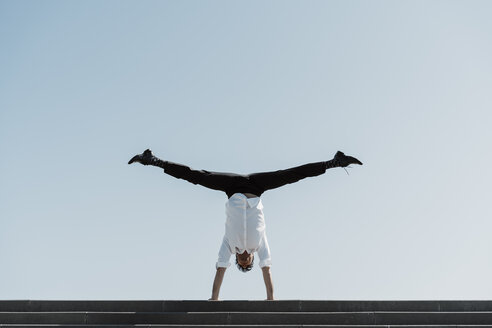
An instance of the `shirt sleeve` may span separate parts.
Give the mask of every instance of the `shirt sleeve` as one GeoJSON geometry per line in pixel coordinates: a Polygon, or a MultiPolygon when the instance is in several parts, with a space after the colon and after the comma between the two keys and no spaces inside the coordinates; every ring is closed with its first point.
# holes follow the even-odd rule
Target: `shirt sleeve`
{"type": "Polygon", "coordinates": [[[270,267],[272,263],[271,258],[270,250],[266,235],[267,234],[264,234],[260,243],[257,253],[260,260],[259,265],[261,268],[266,267],[270,267]]]}
{"type": "Polygon", "coordinates": [[[225,236],[224,236],[222,244],[219,250],[218,256],[218,260],[216,264],[216,268],[221,267],[229,268],[230,264],[230,258],[232,254],[230,247],[227,240],[225,236]]]}

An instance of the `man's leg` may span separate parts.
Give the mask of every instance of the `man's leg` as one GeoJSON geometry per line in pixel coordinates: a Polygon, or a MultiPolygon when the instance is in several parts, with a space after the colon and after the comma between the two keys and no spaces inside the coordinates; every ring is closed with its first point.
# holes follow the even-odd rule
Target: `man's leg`
{"type": "Polygon", "coordinates": [[[228,173],[212,172],[204,170],[194,170],[187,166],[180,164],[161,160],[153,155],[150,149],[147,149],[141,154],[135,156],[127,163],[130,164],[137,162],[145,165],[149,165],[163,168],[165,173],[179,179],[183,179],[194,184],[198,184],[211,189],[225,191],[229,189],[233,182],[233,179],[239,175],[232,173],[228,173]]]}
{"type": "Polygon", "coordinates": [[[250,181],[264,189],[264,191],[280,187],[287,184],[293,183],[305,178],[317,176],[325,173],[326,169],[338,167],[345,167],[351,164],[357,164],[362,165],[362,162],[355,158],[350,156],[346,156],[343,152],[338,151],[332,160],[321,162],[312,163],[304,165],[283,170],[250,174],[249,177],[250,181]]]}

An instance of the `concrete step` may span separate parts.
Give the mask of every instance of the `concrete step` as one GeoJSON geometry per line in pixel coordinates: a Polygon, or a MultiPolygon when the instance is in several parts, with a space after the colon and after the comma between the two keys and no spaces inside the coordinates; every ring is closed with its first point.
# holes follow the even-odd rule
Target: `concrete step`
{"type": "Polygon", "coordinates": [[[360,327],[393,328],[418,327],[449,328],[453,327],[466,328],[492,328],[492,301],[309,301],[299,300],[277,301],[221,301],[217,302],[201,301],[59,301],[18,300],[16,301],[0,301],[0,327],[151,327],[276,327],[306,327],[355,328],[360,327]]]}
{"type": "Polygon", "coordinates": [[[158,324],[215,325],[350,325],[476,325],[492,325],[492,312],[189,312],[138,312],[134,313],[124,312],[1,312],[0,317],[0,324],[38,324],[113,325],[158,324]]]}
{"type": "Polygon", "coordinates": [[[314,328],[492,328],[492,325],[219,325],[182,325],[180,324],[176,325],[172,324],[168,325],[167,324],[163,325],[159,324],[155,325],[143,324],[145,325],[59,325],[55,324],[51,325],[25,324],[18,325],[14,324],[0,324],[0,327],[14,327],[18,328],[22,327],[31,328],[35,327],[52,328],[94,328],[98,327],[111,328],[130,328],[135,327],[144,328],[148,327],[157,328],[213,328],[217,327],[224,328],[277,328],[281,327],[292,328],[307,328],[305,327],[314,328]]]}
{"type": "Polygon", "coordinates": [[[94,328],[98,327],[111,328],[126,328],[137,327],[142,328],[146,327],[159,328],[213,328],[217,327],[224,328],[277,328],[281,327],[292,328],[307,328],[305,327],[314,328],[492,328],[492,325],[370,325],[372,326],[364,325],[289,325],[211,325],[154,325],[150,325],[146,324],[142,325],[41,325],[33,324],[35,325],[24,324],[20,325],[12,324],[0,324],[0,327],[14,327],[18,328],[22,327],[31,328],[35,327],[52,328],[94,328]]]}
{"type": "Polygon", "coordinates": [[[155,301],[149,300],[116,301],[112,300],[104,301],[93,300],[81,301],[57,301],[23,300],[4,301],[0,301],[0,312],[136,312],[235,312],[239,311],[262,312],[387,312],[391,311],[406,312],[462,312],[487,311],[492,312],[492,301],[320,301],[298,300],[272,301],[221,301],[217,302],[203,301],[155,301]]]}

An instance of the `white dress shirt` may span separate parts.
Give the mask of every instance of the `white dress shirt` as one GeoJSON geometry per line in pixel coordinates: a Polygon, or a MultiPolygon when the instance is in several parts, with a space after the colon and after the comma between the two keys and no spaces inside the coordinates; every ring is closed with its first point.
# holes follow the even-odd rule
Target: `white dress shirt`
{"type": "Polygon", "coordinates": [[[232,254],[237,253],[242,254],[245,250],[250,254],[256,251],[260,260],[259,267],[271,266],[271,258],[270,251],[265,231],[265,224],[263,212],[263,206],[259,197],[249,198],[240,193],[236,193],[226,201],[226,214],[225,233],[222,244],[219,251],[216,267],[230,267],[230,258],[232,254]]]}

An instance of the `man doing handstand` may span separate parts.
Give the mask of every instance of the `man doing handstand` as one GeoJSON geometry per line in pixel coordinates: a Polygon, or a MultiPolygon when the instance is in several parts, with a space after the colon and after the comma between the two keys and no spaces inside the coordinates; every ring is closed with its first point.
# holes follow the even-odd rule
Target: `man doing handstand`
{"type": "Polygon", "coordinates": [[[273,285],[270,271],[271,261],[270,251],[265,231],[265,224],[263,212],[263,206],[260,197],[265,191],[298,181],[305,178],[317,176],[325,173],[326,169],[338,167],[345,167],[351,164],[363,165],[359,160],[338,151],[332,160],[307,164],[283,170],[242,175],[233,173],[224,173],[201,170],[193,170],[187,166],[159,159],[152,154],[151,150],[147,149],[141,154],[134,156],[127,164],[136,162],[146,165],[150,165],[163,168],[165,173],[177,178],[212,189],[222,191],[227,194],[225,232],[219,252],[212,292],[211,300],[218,300],[219,293],[226,268],[230,266],[230,256],[235,253],[237,268],[244,272],[250,271],[253,265],[255,251],[260,259],[259,265],[262,270],[268,300],[273,300],[273,285]]]}

